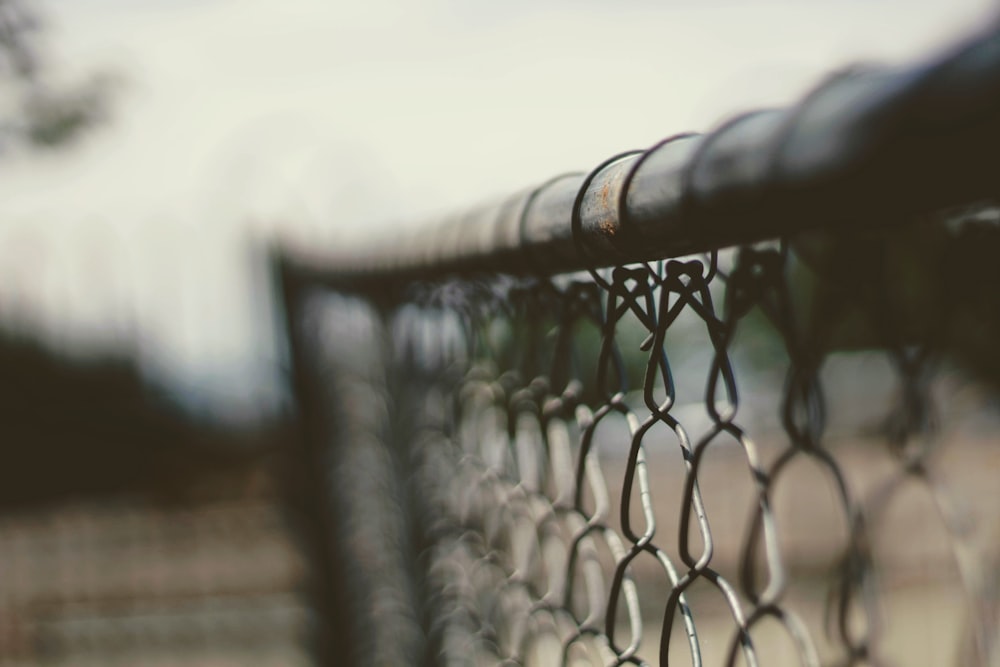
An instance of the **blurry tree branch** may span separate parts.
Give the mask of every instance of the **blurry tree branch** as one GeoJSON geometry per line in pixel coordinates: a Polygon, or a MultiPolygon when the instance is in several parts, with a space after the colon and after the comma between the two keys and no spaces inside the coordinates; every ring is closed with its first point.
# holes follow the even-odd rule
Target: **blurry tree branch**
{"type": "Polygon", "coordinates": [[[55,82],[43,56],[42,34],[44,25],[35,5],[28,0],[0,0],[0,98],[3,102],[0,112],[0,140],[5,145],[16,143],[39,148],[51,148],[64,145],[76,139],[86,130],[106,120],[109,115],[109,99],[115,83],[114,77],[105,72],[94,72],[75,82],[55,82]]]}

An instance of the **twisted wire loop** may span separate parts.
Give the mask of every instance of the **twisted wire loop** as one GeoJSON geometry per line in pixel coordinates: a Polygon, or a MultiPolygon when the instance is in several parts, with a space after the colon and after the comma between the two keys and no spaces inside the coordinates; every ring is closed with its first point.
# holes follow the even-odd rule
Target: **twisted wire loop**
{"type": "Polygon", "coordinates": [[[780,665],[997,664],[996,541],[984,545],[983,518],[998,523],[996,502],[971,512],[967,501],[983,500],[970,480],[966,494],[948,473],[997,464],[987,446],[950,445],[957,428],[940,406],[957,387],[983,388],[946,355],[947,327],[962,306],[949,269],[935,273],[939,289],[918,303],[905,294],[910,282],[892,271],[897,239],[848,237],[828,244],[837,260],[816,256],[808,239],[784,239],[684,258],[546,277],[477,276],[411,286],[385,312],[391,337],[389,388],[413,517],[430,662],[448,664],[671,664],[780,665]],[[926,638],[899,650],[899,632],[925,634],[926,638]],[[924,578],[915,593],[899,593],[918,572],[924,578]],[[946,464],[952,450],[960,464],[946,464]]]}

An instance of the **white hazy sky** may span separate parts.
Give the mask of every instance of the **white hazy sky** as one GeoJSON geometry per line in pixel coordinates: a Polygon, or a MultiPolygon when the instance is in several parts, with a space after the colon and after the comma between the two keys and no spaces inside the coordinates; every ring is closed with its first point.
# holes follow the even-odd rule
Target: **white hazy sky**
{"type": "Polygon", "coordinates": [[[859,60],[902,61],[936,48],[994,14],[987,0],[809,0],[766,2],[707,0],[563,1],[243,0],[50,0],[46,7],[53,69],[68,76],[96,68],[110,69],[124,80],[111,124],[62,154],[0,154],[0,318],[21,321],[49,340],[71,344],[115,334],[134,340],[143,366],[218,411],[238,410],[270,400],[276,363],[259,280],[252,278],[247,242],[283,233],[331,244],[534,183],[566,170],[585,169],[617,151],[644,146],[680,130],[705,130],[735,111],[792,102],[830,69],[859,60]]]}

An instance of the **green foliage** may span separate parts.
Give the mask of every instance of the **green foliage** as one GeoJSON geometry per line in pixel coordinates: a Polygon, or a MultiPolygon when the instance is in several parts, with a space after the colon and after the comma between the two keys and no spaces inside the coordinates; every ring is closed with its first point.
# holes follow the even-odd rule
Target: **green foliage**
{"type": "Polygon", "coordinates": [[[108,76],[95,76],[72,87],[55,90],[34,90],[24,99],[23,112],[24,122],[23,129],[25,137],[31,145],[44,148],[58,147],[76,139],[85,131],[104,121],[108,116],[108,99],[112,84],[108,76]]]}

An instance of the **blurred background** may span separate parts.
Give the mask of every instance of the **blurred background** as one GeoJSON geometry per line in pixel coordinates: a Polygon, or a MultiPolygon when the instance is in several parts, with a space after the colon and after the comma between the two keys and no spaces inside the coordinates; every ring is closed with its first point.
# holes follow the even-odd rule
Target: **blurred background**
{"type": "Polygon", "coordinates": [[[729,2],[539,2],[190,0],[0,0],[0,301],[3,467],[0,495],[0,664],[178,664],[305,664],[310,659],[301,639],[308,632],[307,569],[295,545],[299,528],[277,508],[284,470],[266,458],[285,439],[290,387],[264,251],[275,243],[336,247],[381,235],[390,244],[396,227],[594,164],[624,149],[644,147],[679,130],[707,130],[736,111],[792,103],[834,68],[859,61],[906,62],[951,42],[995,13],[988,0],[729,2]],[[231,465],[251,448],[270,462],[231,465]],[[178,463],[177,451],[199,452],[178,463]]]}

